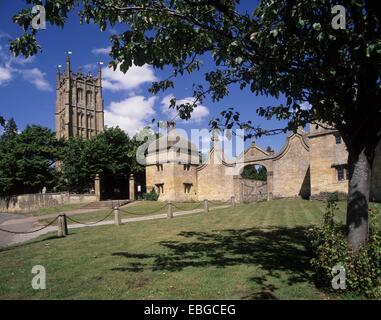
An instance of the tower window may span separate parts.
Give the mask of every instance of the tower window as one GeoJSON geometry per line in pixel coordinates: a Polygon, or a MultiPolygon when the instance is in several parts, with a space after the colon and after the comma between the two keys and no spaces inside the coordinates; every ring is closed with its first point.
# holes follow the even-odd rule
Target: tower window
{"type": "Polygon", "coordinates": [[[82,102],[83,97],[83,93],[82,89],[78,88],[77,91],[77,103],[80,102],[82,102]]]}
{"type": "Polygon", "coordinates": [[[158,171],[163,171],[163,164],[156,164],[157,170],[158,171]]]}
{"type": "Polygon", "coordinates": [[[335,138],[336,144],[342,144],[342,139],[340,135],[339,134],[335,134],[335,138]]]}
{"type": "Polygon", "coordinates": [[[184,193],[189,194],[191,191],[192,184],[190,183],[184,183],[184,193]]]}
{"type": "Polygon", "coordinates": [[[87,91],[86,94],[86,105],[92,105],[92,93],[91,91],[87,91]]]}
{"type": "Polygon", "coordinates": [[[184,171],[190,171],[190,164],[184,164],[184,171]]]}

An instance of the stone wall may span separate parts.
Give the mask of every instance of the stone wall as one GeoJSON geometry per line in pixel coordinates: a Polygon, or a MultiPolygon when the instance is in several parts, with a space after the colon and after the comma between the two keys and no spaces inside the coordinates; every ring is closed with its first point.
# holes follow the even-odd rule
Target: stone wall
{"type": "Polygon", "coordinates": [[[299,134],[296,134],[289,137],[284,147],[273,159],[273,198],[296,197],[300,196],[304,197],[308,197],[309,191],[309,186],[307,181],[309,180],[309,151],[303,136],[299,134]]]}
{"type": "Polygon", "coordinates": [[[197,188],[196,169],[196,165],[189,165],[189,170],[184,169],[184,164],[172,163],[162,163],[162,171],[157,169],[157,165],[146,166],[146,178],[147,192],[149,192],[153,187],[159,195],[159,201],[182,201],[186,202],[191,201],[197,201],[197,188]],[[160,192],[157,185],[162,183],[164,192],[160,192]],[[190,190],[185,190],[185,184],[190,185],[190,190]]]}
{"type": "Polygon", "coordinates": [[[235,193],[233,180],[234,176],[231,171],[229,166],[224,163],[220,161],[215,161],[221,157],[215,154],[215,150],[212,150],[206,163],[197,169],[197,182],[198,202],[206,199],[214,201],[229,201],[235,193]]]}
{"type": "Polygon", "coordinates": [[[326,194],[336,192],[340,194],[347,194],[348,190],[348,180],[339,181],[337,175],[334,165],[339,164],[346,164],[348,156],[344,142],[340,144],[336,144],[335,138],[334,134],[325,132],[321,130],[317,132],[312,132],[309,138],[310,152],[311,191],[311,199],[317,199],[326,194]]]}
{"type": "Polygon", "coordinates": [[[74,204],[87,203],[97,201],[95,194],[80,194],[58,193],[48,193],[44,194],[27,194],[15,196],[8,198],[0,198],[0,212],[16,213],[17,212],[27,213],[38,209],[56,206],[66,204],[74,204]]]}

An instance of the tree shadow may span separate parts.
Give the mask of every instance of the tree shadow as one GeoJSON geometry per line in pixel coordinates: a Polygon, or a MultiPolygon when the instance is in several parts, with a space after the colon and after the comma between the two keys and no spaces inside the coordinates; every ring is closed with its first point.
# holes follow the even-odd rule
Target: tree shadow
{"type": "MultiPolygon", "coordinates": [[[[283,228],[270,227],[263,229],[256,228],[215,230],[208,232],[199,232],[193,231],[180,233],[177,235],[183,237],[183,241],[162,241],[158,243],[165,250],[158,250],[162,253],[151,253],[147,254],[124,252],[115,252],[112,256],[121,256],[128,259],[127,266],[111,269],[117,271],[140,272],[146,270],[155,271],[159,270],[166,271],[180,271],[187,267],[212,267],[221,268],[238,265],[256,265],[266,272],[266,276],[279,277],[280,273],[285,273],[288,284],[292,284],[309,281],[313,281],[309,262],[312,257],[310,252],[305,234],[306,227],[283,228]]],[[[273,292],[278,288],[266,283],[266,277],[255,276],[250,280],[261,287],[261,292],[241,297],[245,299],[272,299],[276,298],[273,292]]]]}

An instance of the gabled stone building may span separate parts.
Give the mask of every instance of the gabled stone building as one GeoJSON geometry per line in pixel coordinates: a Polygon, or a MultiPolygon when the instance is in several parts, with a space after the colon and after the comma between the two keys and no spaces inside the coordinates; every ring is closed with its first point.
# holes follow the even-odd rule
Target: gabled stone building
{"type": "MultiPolygon", "coordinates": [[[[159,200],[184,201],[202,201],[203,199],[227,201],[234,196],[237,202],[246,202],[291,197],[314,198],[325,198],[328,193],[335,192],[346,195],[348,188],[347,159],[348,155],[344,144],[337,131],[311,127],[311,132],[306,132],[300,129],[295,133],[289,135],[282,149],[276,153],[270,153],[264,150],[254,143],[239,157],[234,162],[230,162],[225,158],[217,140],[214,138],[206,160],[201,165],[197,147],[177,133],[172,123],[167,135],[151,143],[147,151],[146,160],[146,177],[147,191],[154,188],[159,195],[159,200]],[[267,182],[243,179],[240,174],[246,165],[261,165],[267,169],[267,182]]],[[[371,195],[371,201],[381,201],[381,147],[380,145],[373,168],[371,195]]]]}

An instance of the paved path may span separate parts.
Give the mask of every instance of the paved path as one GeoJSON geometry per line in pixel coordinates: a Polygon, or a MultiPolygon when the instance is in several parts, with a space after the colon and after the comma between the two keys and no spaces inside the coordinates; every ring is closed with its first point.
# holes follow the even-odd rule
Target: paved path
{"type": "MultiPolygon", "coordinates": [[[[28,223],[34,223],[39,221],[40,220],[53,219],[57,217],[58,213],[51,213],[53,214],[49,214],[37,216],[26,216],[19,214],[8,214],[13,218],[7,219],[2,223],[0,217],[0,225],[2,224],[3,226],[8,225],[14,225],[28,223]]],[[[62,214],[64,213],[68,216],[99,211],[103,211],[108,209],[110,208],[100,208],[102,209],[96,208],[98,209],[77,209],[70,211],[66,212],[62,212],[62,214]]],[[[2,213],[1,212],[0,216],[5,214],[2,213]]]]}
{"type": "MultiPolygon", "coordinates": [[[[34,221],[25,221],[25,216],[18,217],[14,220],[15,214],[4,214],[0,213],[0,228],[15,231],[30,231],[37,230],[42,227],[34,221]],[[12,216],[12,218],[5,216],[4,215],[12,216]],[[21,219],[25,222],[20,223],[21,219]],[[13,220],[13,223],[8,223],[13,220]]],[[[6,247],[12,245],[21,243],[33,239],[37,237],[57,230],[57,226],[52,225],[42,230],[33,233],[25,234],[10,234],[0,231],[0,248],[6,247]]],[[[137,217],[122,219],[122,223],[162,219],[167,219],[167,213],[163,213],[161,214],[157,214],[137,217]]],[[[73,229],[87,227],[110,225],[114,224],[114,220],[106,220],[92,225],[74,224],[68,224],[68,229],[73,229]]],[[[174,217],[203,212],[203,209],[193,209],[195,210],[173,212],[174,217]]],[[[222,205],[217,207],[212,207],[208,210],[212,211],[218,209],[227,208],[231,205],[222,205]]],[[[55,218],[58,214],[54,214],[51,218],[55,218]]],[[[41,216],[37,218],[41,219],[41,216]]]]}

